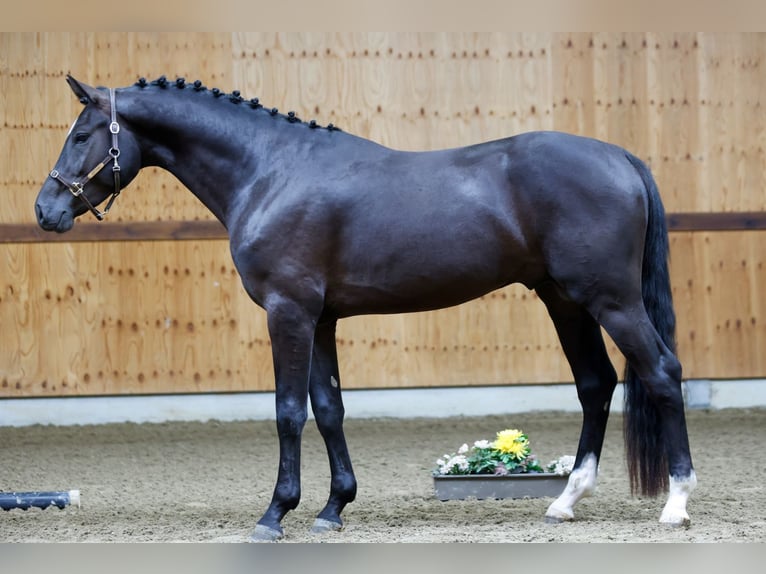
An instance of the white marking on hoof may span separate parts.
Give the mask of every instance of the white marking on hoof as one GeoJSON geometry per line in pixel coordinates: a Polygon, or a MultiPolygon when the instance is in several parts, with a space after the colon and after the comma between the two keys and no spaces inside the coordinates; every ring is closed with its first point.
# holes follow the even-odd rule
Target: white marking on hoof
{"type": "Polygon", "coordinates": [[[659,522],[665,524],[676,527],[685,527],[689,526],[691,522],[688,514],[686,510],[686,504],[689,496],[696,486],[697,481],[695,472],[692,470],[688,478],[680,478],[670,477],[670,481],[669,496],[660,518],[659,522]]]}
{"type": "Polygon", "coordinates": [[[250,542],[273,542],[281,539],[284,535],[281,530],[277,530],[261,524],[257,524],[253,532],[250,537],[250,542]]]}
{"type": "Polygon", "coordinates": [[[339,523],[321,518],[317,518],[314,523],[311,529],[311,533],[323,533],[333,531],[339,531],[343,529],[343,525],[339,523]]]}
{"type": "Polygon", "coordinates": [[[560,523],[574,519],[574,507],[581,499],[592,495],[595,490],[598,469],[595,455],[590,452],[584,459],[580,467],[576,469],[570,474],[567,485],[562,493],[549,507],[545,516],[546,523],[560,523]]]}

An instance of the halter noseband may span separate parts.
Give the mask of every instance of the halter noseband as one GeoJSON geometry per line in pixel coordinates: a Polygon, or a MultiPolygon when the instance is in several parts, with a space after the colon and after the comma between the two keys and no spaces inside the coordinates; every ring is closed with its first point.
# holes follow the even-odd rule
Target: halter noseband
{"type": "Polygon", "coordinates": [[[115,93],[113,89],[109,88],[111,111],[111,121],[109,128],[112,139],[112,145],[105,159],[89,172],[82,183],[75,181],[67,182],[55,168],[50,172],[49,176],[63,184],[74,196],[80,199],[99,221],[103,220],[105,216],[110,210],[114,202],[120,193],[120,167],[118,161],[120,153],[118,145],[118,135],[120,128],[116,115],[115,93]],[[84,186],[92,179],[110,162],[113,160],[114,190],[104,210],[98,210],[84,194],[84,186]]]}

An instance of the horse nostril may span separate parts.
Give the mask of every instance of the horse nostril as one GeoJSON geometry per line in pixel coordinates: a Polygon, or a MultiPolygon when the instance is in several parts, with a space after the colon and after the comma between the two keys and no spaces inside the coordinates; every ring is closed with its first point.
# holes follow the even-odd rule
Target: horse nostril
{"type": "Polygon", "coordinates": [[[35,205],[35,210],[37,218],[37,221],[41,223],[43,222],[43,215],[41,206],[37,202],[35,205]]]}

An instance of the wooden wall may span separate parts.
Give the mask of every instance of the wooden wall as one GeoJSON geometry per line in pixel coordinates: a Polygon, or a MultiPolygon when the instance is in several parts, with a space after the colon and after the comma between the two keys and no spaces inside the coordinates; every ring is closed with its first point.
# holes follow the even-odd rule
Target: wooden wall
{"type": "MultiPolygon", "coordinates": [[[[139,241],[50,242],[46,236],[29,240],[36,193],[56,159],[69,126],[81,108],[63,79],[66,73],[93,84],[121,87],[141,77],[181,76],[278,106],[398,148],[416,150],[465,145],[533,129],[557,129],[594,136],[625,146],[651,164],[669,213],[766,212],[766,121],[763,106],[766,35],[737,33],[632,34],[344,33],[4,33],[0,35],[0,263],[0,397],[215,391],[272,390],[274,381],[264,313],[245,297],[223,238],[175,241],[167,237],[145,237],[139,241]]],[[[340,323],[338,342],[345,387],[366,388],[561,382],[572,378],[543,305],[522,287],[512,286],[460,307],[430,313],[348,319],[340,323]]],[[[679,324],[679,351],[687,378],[766,377],[763,231],[709,231],[703,226],[671,234],[671,271],[679,324]]],[[[98,225],[127,228],[137,222],[207,221],[213,217],[171,175],[148,168],[120,198],[108,221],[98,225]]],[[[623,361],[612,345],[611,354],[620,369],[623,361]]]]}

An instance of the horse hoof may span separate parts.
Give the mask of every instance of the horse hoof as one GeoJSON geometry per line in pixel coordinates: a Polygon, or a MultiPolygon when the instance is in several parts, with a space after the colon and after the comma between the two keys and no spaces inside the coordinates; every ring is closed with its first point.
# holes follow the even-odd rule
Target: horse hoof
{"type": "Polygon", "coordinates": [[[691,525],[691,520],[687,515],[686,517],[682,517],[672,520],[660,520],[660,523],[672,528],[689,528],[691,525]]]}
{"type": "Polygon", "coordinates": [[[546,515],[544,518],[544,522],[547,524],[559,524],[563,523],[567,521],[565,518],[557,516],[552,516],[546,515]]]}
{"type": "Polygon", "coordinates": [[[258,523],[250,537],[250,542],[274,542],[282,538],[284,535],[281,529],[278,530],[258,523]]]}
{"type": "Polygon", "coordinates": [[[314,523],[310,531],[317,534],[322,533],[342,530],[343,526],[341,523],[336,522],[328,520],[321,518],[317,518],[314,523]]]}
{"type": "Polygon", "coordinates": [[[556,506],[555,501],[548,509],[544,518],[545,523],[550,524],[560,524],[574,519],[574,515],[570,508],[563,508],[560,506],[556,506]]]}
{"type": "Polygon", "coordinates": [[[688,528],[691,523],[689,516],[685,509],[682,509],[666,506],[661,514],[659,522],[670,527],[677,528],[683,527],[688,528]]]}

